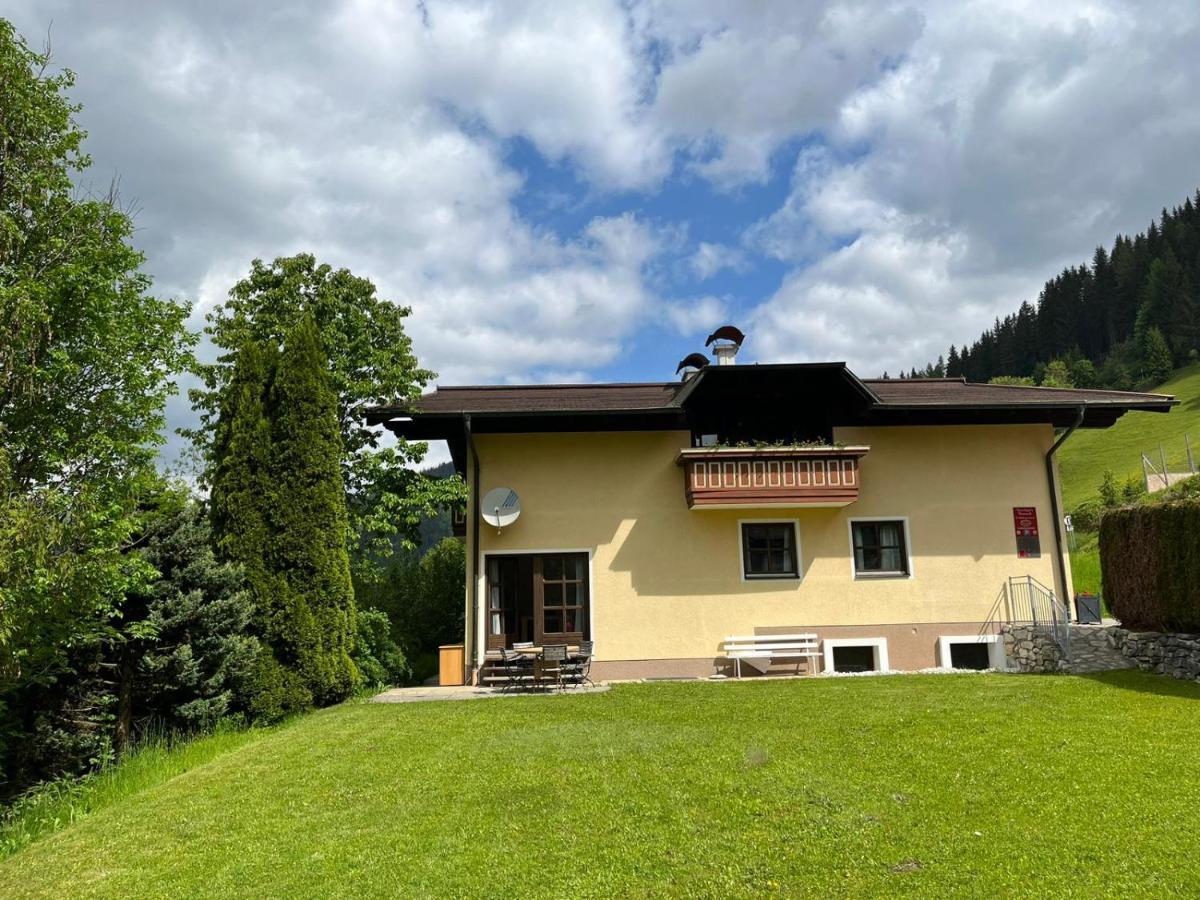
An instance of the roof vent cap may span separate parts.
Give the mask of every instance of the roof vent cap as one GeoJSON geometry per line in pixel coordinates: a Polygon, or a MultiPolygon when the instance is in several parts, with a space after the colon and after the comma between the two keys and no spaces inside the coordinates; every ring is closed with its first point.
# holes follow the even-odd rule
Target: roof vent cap
{"type": "Polygon", "coordinates": [[[682,380],[686,380],[694,375],[700,370],[708,366],[710,361],[702,353],[694,352],[683,358],[679,363],[676,370],[676,374],[682,373],[682,380]]]}
{"type": "Polygon", "coordinates": [[[712,345],[712,351],[719,365],[735,365],[735,358],[745,338],[743,332],[733,325],[724,325],[714,331],[706,340],[706,346],[712,345]]]}

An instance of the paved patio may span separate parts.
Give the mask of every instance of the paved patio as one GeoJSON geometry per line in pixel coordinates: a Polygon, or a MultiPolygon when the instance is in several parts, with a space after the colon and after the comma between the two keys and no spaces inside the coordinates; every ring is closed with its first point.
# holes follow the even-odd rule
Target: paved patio
{"type": "Polygon", "coordinates": [[[396,703],[471,700],[526,696],[566,696],[609,691],[610,687],[606,682],[595,685],[556,691],[503,691],[493,688],[466,685],[462,686],[421,686],[390,689],[373,697],[371,702],[384,703],[396,703]]]}

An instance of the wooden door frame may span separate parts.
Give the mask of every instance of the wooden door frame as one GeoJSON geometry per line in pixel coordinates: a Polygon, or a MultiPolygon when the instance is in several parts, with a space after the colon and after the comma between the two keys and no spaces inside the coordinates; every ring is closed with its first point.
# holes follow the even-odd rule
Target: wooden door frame
{"type": "MultiPolygon", "coordinates": [[[[578,623],[581,627],[575,630],[549,633],[554,637],[548,636],[544,629],[546,612],[545,597],[546,582],[543,569],[545,558],[550,557],[564,558],[587,556],[581,551],[559,551],[545,554],[533,554],[532,576],[533,584],[534,642],[542,647],[551,644],[574,644],[590,638],[591,581],[589,572],[580,580],[566,578],[565,567],[562,579],[552,579],[552,583],[562,584],[575,583],[579,584],[585,592],[583,603],[572,603],[572,607],[583,606],[587,614],[586,619],[578,623]]],[[[566,605],[564,596],[561,605],[552,608],[562,609],[565,618],[566,605]]],[[[561,624],[565,625],[565,619],[561,624]]]]}
{"type": "Polygon", "coordinates": [[[477,584],[478,596],[484,597],[485,601],[479,605],[478,617],[475,626],[482,639],[477,642],[478,654],[476,665],[482,665],[486,655],[486,647],[489,631],[487,595],[487,561],[490,556],[523,556],[569,554],[587,554],[587,581],[588,601],[587,610],[588,640],[595,641],[596,635],[594,624],[594,548],[586,547],[552,547],[529,549],[504,549],[482,550],[477,554],[477,584]]]}

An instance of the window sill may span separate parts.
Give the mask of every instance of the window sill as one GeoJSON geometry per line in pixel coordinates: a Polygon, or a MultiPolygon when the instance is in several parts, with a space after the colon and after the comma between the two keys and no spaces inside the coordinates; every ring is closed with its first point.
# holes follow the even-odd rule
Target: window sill
{"type": "Polygon", "coordinates": [[[786,581],[799,581],[801,577],[797,574],[749,574],[743,573],[743,581],[775,581],[779,580],[786,581]]]}
{"type": "Polygon", "coordinates": [[[904,580],[912,578],[911,573],[897,572],[855,572],[854,580],[863,580],[867,581],[876,580],[904,580]]]}

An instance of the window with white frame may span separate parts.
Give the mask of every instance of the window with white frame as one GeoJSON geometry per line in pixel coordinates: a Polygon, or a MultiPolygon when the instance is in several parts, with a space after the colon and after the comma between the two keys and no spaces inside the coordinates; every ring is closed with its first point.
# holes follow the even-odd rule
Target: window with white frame
{"type": "Polygon", "coordinates": [[[907,577],[911,572],[905,523],[902,519],[889,520],[852,520],[851,533],[855,576],[860,577],[907,577]]]}
{"type": "Polygon", "coordinates": [[[939,638],[939,662],[942,668],[982,670],[987,669],[1006,669],[1005,651],[1002,640],[999,635],[991,634],[958,636],[943,636],[939,638]]]}
{"type": "Polygon", "coordinates": [[[829,672],[846,672],[889,671],[890,667],[886,637],[865,637],[863,638],[828,638],[822,641],[824,661],[824,671],[829,672]]]}

